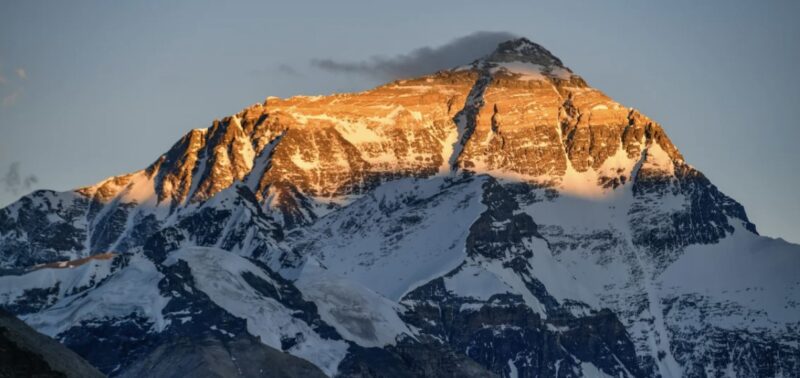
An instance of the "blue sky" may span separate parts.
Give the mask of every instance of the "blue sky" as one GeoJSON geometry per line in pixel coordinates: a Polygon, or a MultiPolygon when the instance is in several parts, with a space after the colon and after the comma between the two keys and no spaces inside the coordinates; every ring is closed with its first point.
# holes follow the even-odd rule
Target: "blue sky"
{"type": "Polygon", "coordinates": [[[439,46],[477,31],[510,32],[543,44],[588,82],[627,106],[633,106],[662,124],[689,162],[707,175],[720,189],[742,203],[763,234],[800,242],[800,201],[797,196],[800,129],[800,78],[796,67],[800,59],[800,2],[678,1],[669,2],[607,1],[531,2],[431,1],[264,2],[147,1],[127,2],[89,1],[5,1],[0,4],[0,178],[15,165],[22,180],[35,174],[37,182],[0,189],[0,206],[9,203],[27,191],[35,188],[69,189],[147,166],[188,130],[203,126],[272,95],[317,94],[366,89],[383,81],[377,77],[333,73],[310,64],[313,60],[362,61],[374,56],[397,56],[425,46],[439,46]]]}

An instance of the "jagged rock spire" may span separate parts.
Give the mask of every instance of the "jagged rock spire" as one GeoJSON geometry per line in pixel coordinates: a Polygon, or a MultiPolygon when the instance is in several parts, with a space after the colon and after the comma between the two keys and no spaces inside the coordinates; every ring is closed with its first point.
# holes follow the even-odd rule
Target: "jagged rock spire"
{"type": "Polygon", "coordinates": [[[538,64],[547,67],[564,67],[561,60],[544,47],[525,38],[519,38],[500,43],[498,46],[485,60],[495,62],[502,62],[517,61],[538,64]]]}

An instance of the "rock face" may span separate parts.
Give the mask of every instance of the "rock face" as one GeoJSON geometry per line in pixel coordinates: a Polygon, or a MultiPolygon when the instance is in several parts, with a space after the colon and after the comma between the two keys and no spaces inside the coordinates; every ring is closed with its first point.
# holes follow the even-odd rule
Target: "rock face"
{"type": "Polygon", "coordinates": [[[101,373],[75,353],[56,341],[37,332],[7,312],[0,310],[0,376],[5,377],[104,377],[101,373]]]}
{"type": "Polygon", "coordinates": [[[365,92],[312,97],[273,98],[187,134],[148,168],[70,192],[37,191],[0,211],[0,304],[37,330],[60,340],[109,376],[170,376],[175,374],[310,376],[386,376],[619,377],[795,376],[800,373],[800,281],[796,280],[800,246],[759,236],[740,204],[720,192],[704,175],[685,162],[660,125],[593,88],[544,48],[523,38],[502,43],[492,54],[461,67],[390,83],[365,92]]]}
{"type": "Polygon", "coordinates": [[[304,377],[317,378],[326,377],[321,370],[309,362],[266,346],[248,335],[240,339],[219,338],[209,334],[207,338],[194,340],[186,339],[173,341],[160,345],[147,356],[136,362],[120,376],[127,377],[224,377],[243,376],[247,377],[266,376],[279,378],[304,377]]]}

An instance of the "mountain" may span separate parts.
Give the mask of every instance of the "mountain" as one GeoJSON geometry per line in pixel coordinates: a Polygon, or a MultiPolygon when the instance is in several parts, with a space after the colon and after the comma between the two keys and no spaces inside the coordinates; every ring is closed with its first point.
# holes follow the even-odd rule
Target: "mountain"
{"type": "Polygon", "coordinates": [[[473,63],[421,77],[395,81],[365,92],[308,97],[270,98],[202,129],[192,130],[147,168],[69,192],[36,191],[0,211],[0,304],[37,330],[58,339],[108,375],[169,375],[191,371],[219,371],[223,373],[348,376],[625,377],[784,377],[800,375],[800,246],[759,235],[741,205],[718,190],[703,174],[687,163],[659,124],[591,87],[546,49],[524,38],[501,43],[495,51],[473,63]]]}
{"type": "Polygon", "coordinates": [[[37,332],[7,312],[0,310],[0,377],[18,377],[22,376],[37,377],[103,377],[103,375],[79,356],[58,342],[37,332]]]}

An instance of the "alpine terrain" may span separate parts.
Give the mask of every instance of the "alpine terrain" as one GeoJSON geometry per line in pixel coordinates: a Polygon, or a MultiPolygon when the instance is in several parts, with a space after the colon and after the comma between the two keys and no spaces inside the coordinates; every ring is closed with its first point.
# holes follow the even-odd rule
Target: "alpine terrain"
{"type": "Polygon", "coordinates": [[[461,67],[389,83],[364,92],[281,99],[272,97],[184,136],[147,168],[69,192],[35,191],[0,211],[0,306],[40,332],[60,341],[107,375],[128,377],[150,376],[561,377],[797,377],[800,373],[800,246],[759,235],[740,204],[719,191],[703,174],[688,164],[658,123],[595,90],[544,48],[523,38],[502,43],[491,54],[461,67]]]}

